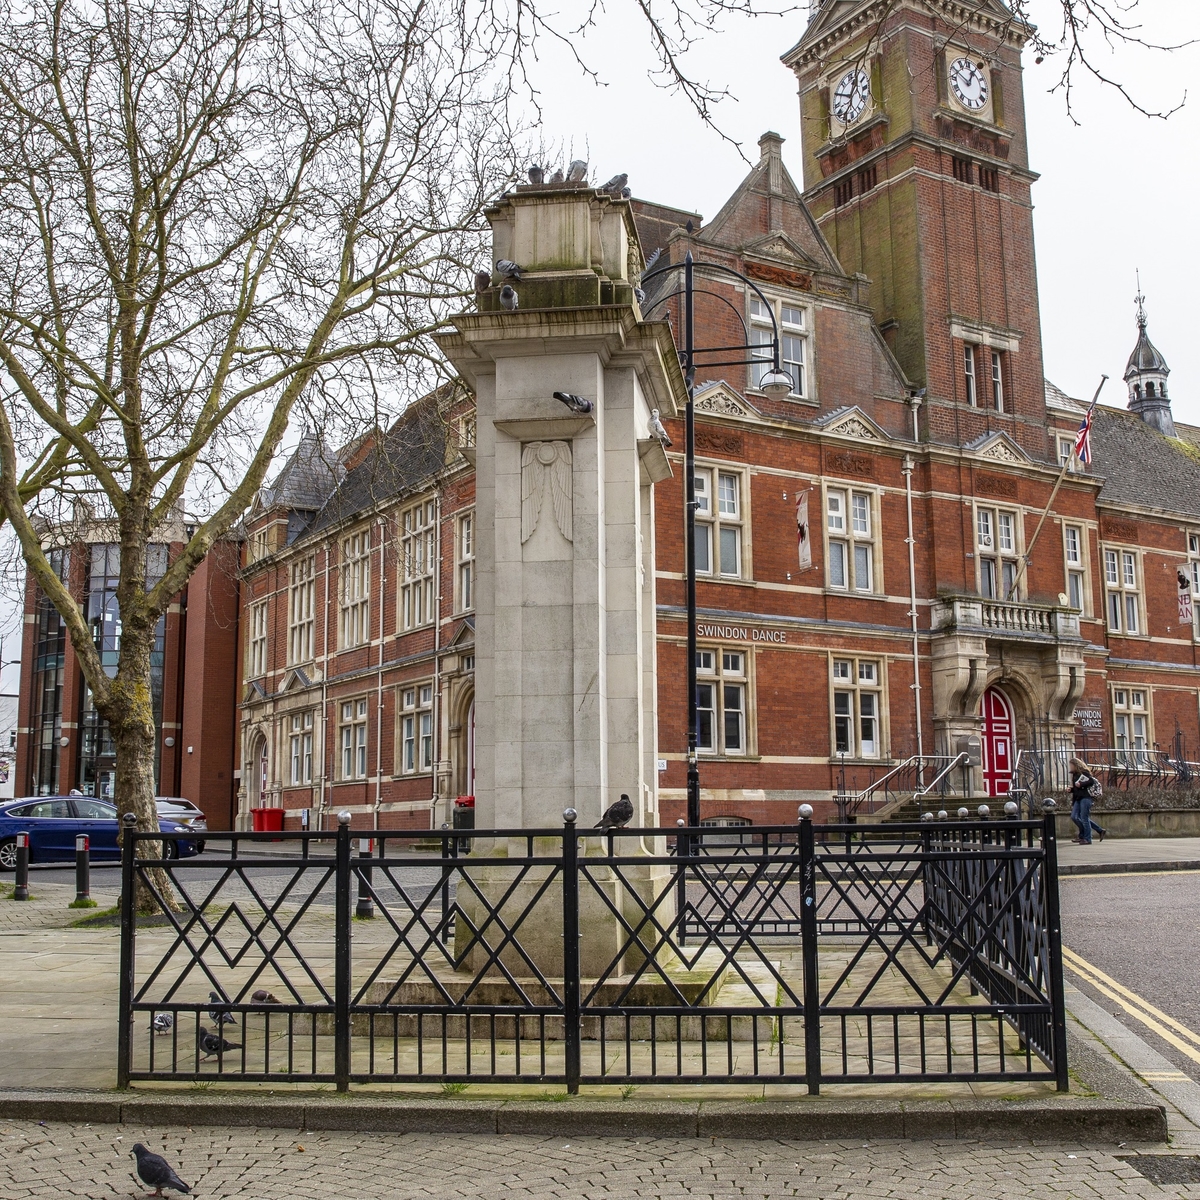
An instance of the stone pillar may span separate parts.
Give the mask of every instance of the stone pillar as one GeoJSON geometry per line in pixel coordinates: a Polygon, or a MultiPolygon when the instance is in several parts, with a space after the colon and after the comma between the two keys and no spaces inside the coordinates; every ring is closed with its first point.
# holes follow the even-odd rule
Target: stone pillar
{"type": "MultiPolygon", "coordinates": [[[[628,204],[583,186],[517,187],[489,210],[496,260],[512,260],[523,269],[514,285],[520,306],[512,312],[498,304],[498,286],[480,296],[480,311],[455,318],[455,332],[438,337],[442,349],[475,390],[477,406],[476,459],[476,828],[560,828],[564,809],[575,808],[581,828],[591,826],[623,792],[634,802],[633,826],[658,824],[652,484],[670,472],[663,448],[648,432],[651,408],[673,416],[686,394],[666,322],[642,322],[632,286],[643,262],[628,204]],[[553,393],[582,397],[591,411],[576,412],[553,393]]],[[[584,916],[583,970],[607,967],[617,946],[616,921],[599,909],[584,916]]],[[[549,903],[540,919],[547,971],[561,960],[558,917],[549,903]]],[[[477,838],[475,853],[479,857],[525,854],[524,839],[488,844],[477,838]]],[[[511,882],[511,873],[498,870],[489,894],[511,882]]],[[[520,941],[531,948],[528,924],[520,941]]]]}

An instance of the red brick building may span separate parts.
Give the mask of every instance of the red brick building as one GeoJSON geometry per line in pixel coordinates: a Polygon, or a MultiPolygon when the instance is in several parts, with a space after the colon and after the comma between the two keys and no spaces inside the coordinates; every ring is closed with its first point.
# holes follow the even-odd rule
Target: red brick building
{"type": "MultiPolygon", "coordinates": [[[[158,795],[185,797],[203,808],[211,829],[231,828],[236,814],[235,782],[237,737],[236,686],[240,674],[237,654],[239,542],[231,539],[217,544],[161,619],[152,660],[152,697],[158,734],[156,769],[158,795]]],[[[26,590],[15,771],[15,795],[64,794],[71,789],[112,799],[116,767],[115,746],[96,710],[62,619],[29,575],[26,590]]],[[[116,670],[121,636],[116,591],[119,558],[113,530],[103,522],[86,519],[58,532],[63,544],[50,552],[52,563],[81,605],[106,667],[116,670]]],[[[187,536],[183,522],[174,522],[148,550],[148,569],[152,579],[160,576],[187,536]]]]}
{"type": "MultiPolygon", "coordinates": [[[[767,300],[700,265],[696,343],[712,347],[767,343],[777,327],[794,394],[774,400],[757,388],[759,366],[702,368],[696,389],[702,814],[706,820],[791,821],[802,799],[831,812],[835,794],[856,794],[900,761],[968,753],[976,763],[955,785],[976,794],[1006,795],[1023,751],[1084,747],[1139,763],[1194,755],[1200,743],[1200,674],[1193,597],[1200,594],[1200,430],[1172,422],[1165,361],[1150,343],[1142,310],[1127,379],[1129,407],[1096,409],[1090,465],[1071,454],[1086,406],[1044,381],[1021,80],[1022,28],[998,1],[825,0],[785,60],[799,79],[804,187],[783,168],[778,134],[760,139],[761,160],[710,222],[687,210],[631,200],[645,254],[730,267],[754,279],[767,300]],[[807,506],[811,565],[802,565],[796,535],[799,503],[807,506]]],[[[241,809],[281,805],[294,823],[349,807],[358,825],[425,827],[448,820],[453,797],[472,792],[473,430],[470,399],[441,394],[413,407],[392,427],[338,454],[306,437],[253,513],[242,585],[241,809]]],[[[656,485],[661,817],[667,824],[683,812],[686,738],[682,422],[669,426],[674,477],[656,485]]],[[[646,319],[680,321],[674,282],[659,276],[640,306],[646,319]]]]}

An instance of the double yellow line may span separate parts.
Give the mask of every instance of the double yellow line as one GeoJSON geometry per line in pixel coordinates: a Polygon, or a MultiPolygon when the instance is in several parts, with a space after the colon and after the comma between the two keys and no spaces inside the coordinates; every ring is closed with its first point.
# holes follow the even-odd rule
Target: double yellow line
{"type": "Polygon", "coordinates": [[[1063,946],[1064,965],[1102,994],[1117,1004],[1130,1015],[1195,1062],[1200,1064],[1200,1036],[1072,951],[1063,946]]]}

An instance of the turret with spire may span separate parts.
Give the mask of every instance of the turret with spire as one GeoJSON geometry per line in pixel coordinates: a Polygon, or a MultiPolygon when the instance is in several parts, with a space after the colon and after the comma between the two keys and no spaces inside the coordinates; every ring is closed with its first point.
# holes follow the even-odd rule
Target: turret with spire
{"type": "Polygon", "coordinates": [[[1175,437],[1176,433],[1167,390],[1167,380],[1170,370],[1163,357],[1150,341],[1147,334],[1147,317],[1139,281],[1139,289],[1136,299],[1137,307],[1138,341],[1129,359],[1124,377],[1129,389],[1128,408],[1166,436],[1175,437]]]}

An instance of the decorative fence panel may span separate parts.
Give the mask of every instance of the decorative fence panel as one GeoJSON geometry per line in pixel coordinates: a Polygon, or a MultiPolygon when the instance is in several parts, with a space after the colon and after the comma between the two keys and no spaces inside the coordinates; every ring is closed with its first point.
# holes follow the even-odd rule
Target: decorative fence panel
{"type": "Polygon", "coordinates": [[[685,828],[596,832],[577,828],[573,815],[555,829],[433,833],[437,851],[414,846],[412,834],[375,833],[373,847],[355,853],[348,820],[333,833],[231,834],[212,838],[202,858],[158,857],[164,837],[125,831],[119,1081],[184,1080],[413,1083],[534,1082],[567,1086],[675,1082],[820,1084],[857,1081],[1048,1079],[1067,1086],[1053,821],[976,820],[873,827],[796,825],[724,832],[685,828]]]}

